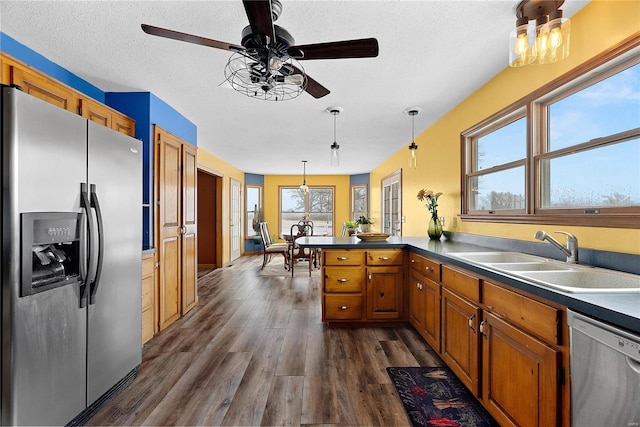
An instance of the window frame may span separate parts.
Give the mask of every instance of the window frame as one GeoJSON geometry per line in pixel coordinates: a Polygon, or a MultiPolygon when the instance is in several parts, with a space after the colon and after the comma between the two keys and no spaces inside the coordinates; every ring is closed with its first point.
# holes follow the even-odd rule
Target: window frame
{"type": "MultiPolygon", "coordinates": [[[[303,214],[311,214],[310,209],[310,204],[309,195],[313,190],[328,189],[332,192],[331,229],[334,236],[336,231],[335,213],[336,203],[335,197],[336,191],[336,187],[331,185],[315,185],[313,186],[309,186],[309,192],[304,197],[304,210],[303,214]]],[[[299,186],[281,185],[278,188],[278,223],[279,235],[288,234],[291,230],[283,230],[282,227],[282,190],[289,189],[299,190],[299,186]]]]}
{"type": "MultiPolygon", "coordinates": [[[[254,188],[258,190],[258,212],[263,212],[263,186],[256,184],[245,184],[245,213],[244,211],[245,219],[245,224],[246,229],[244,230],[245,236],[245,240],[252,240],[254,236],[260,236],[260,232],[253,230],[252,224],[252,220],[249,219],[249,213],[253,211],[255,216],[255,211],[250,208],[248,199],[249,195],[249,190],[254,188]],[[255,234],[249,234],[252,230],[255,234]]],[[[264,215],[262,215],[262,221],[264,221],[264,215]]]]}
{"type": "MultiPolygon", "coordinates": [[[[637,33],[613,47],[577,67],[463,132],[460,136],[461,150],[461,220],[471,222],[487,222],[568,225],[618,228],[640,228],[640,207],[605,207],[583,208],[541,208],[542,176],[541,166],[543,159],[558,158],[569,153],[577,152],[625,141],[640,136],[640,128],[636,128],[612,135],[547,152],[547,131],[546,108],[553,103],[611,76],[623,69],[639,63],[640,33],[637,33]],[[527,123],[527,141],[525,165],[525,210],[520,212],[510,211],[470,211],[470,174],[472,163],[472,145],[473,139],[505,125],[508,120],[513,118],[520,111],[526,111],[527,123]]],[[[482,174],[486,174],[489,169],[484,169],[482,174]]]]}
{"type": "Polygon", "coordinates": [[[350,186],[350,210],[351,216],[350,220],[354,221],[361,215],[369,218],[369,192],[367,184],[355,184],[350,186]],[[355,212],[356,189],[364,189],[364,211],[360,212],[355,212]]]}

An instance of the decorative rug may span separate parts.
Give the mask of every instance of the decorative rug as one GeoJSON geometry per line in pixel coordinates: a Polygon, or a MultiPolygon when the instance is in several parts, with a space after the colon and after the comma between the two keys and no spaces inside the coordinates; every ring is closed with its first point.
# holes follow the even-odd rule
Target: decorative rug
{"type": "Polygon", "coordinates": [[[499,427],[499,425],[480,404],[449,368],[445,367],[388,367],[387,371],[394,385],[410,421],[413,426],[494,427],[499,427]]]}
{"type": "MultiPolygon", "coordinates": [[[[281,257],[273,259],[270,263],[265,266],[264,270],[261,270],[258,266],[258,275],[262,277],[291,277],[291,271],[285,269],[281,257]]],[[[309,277],[309,268],[307,262],[298,262],[294,268],[294,277],[309,277]]],[[[319,277],[321,270],[316,268],[317,269],[312,269],[311,277],[319,277]]]]}

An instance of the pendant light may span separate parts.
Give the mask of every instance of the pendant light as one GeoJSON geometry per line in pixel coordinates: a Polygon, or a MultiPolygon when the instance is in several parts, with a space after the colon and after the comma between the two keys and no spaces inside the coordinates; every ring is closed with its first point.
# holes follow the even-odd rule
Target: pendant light
{"type": "Polygon", "coordinates": [[[303,165],[303,183],[299,188],[303,193],[304,195],[308,194],[309,190],[309,188],[306,183],[306,165],[307,161],[305,160],[302,161],[303,165]]]}
{"type": "Polygon", "coordinates": [[[411,107],[407,109],[406,108],[405,113],[412,117],[412,141],[408,148],[410,153],[409,160],[409,166],[415,169],[417,166],[417,152],[418,146],[415,142],[415,116],[418,115],[421,110],[419,107],[411,107]]]}
{"type": "Polygon", "coordinates": [[[337,144],[336,133],[336,120],[338,115],[343,111],[343,107],[330,107],[325,110],[333,115],[334,121],[334,142],[330,145],[331,151],[331,167],[339,167],[339,150],[340,146],[337,144]]]}

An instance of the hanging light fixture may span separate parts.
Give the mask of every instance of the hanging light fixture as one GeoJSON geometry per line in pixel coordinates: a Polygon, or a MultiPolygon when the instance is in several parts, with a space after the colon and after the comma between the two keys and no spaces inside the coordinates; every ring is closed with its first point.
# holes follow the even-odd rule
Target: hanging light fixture
{"type": "Polygon", "coordinates": [[[336,119],[339,114],[343,111],[343,107],[330,107],[325,110],[333,115],[334,121],[334,142],[330,145],[331,151],[331,167],[339,167],[339,150],[340,146],[337,144],[336,133],[336,119]]]}
{"type": "Polygon", "coordinates": [[[565,0],[523,0],[516,8],[516,29],[511,32],[509,42],[509,66],[516,67],[531,64],[546,64],[560,61],[569,56],[570,46],[570,20],[563,17],[563,11],[559,8],[565,0]]]}
{"type": "Polygon", "coordinates": [[[421,110],[419,107],[411,107],[407,109],[406,108],[405,113],[412,117],[412,141],[408,148],[410,153],[409,162],[409,166],[415,169],[417,165],[417,153],[418,145],[414,142],[415,136],[415,116],[418,115],[421,110]]]}
{"type": "Polygon", "coordinates": [[[307,161],[305,160],[302,161],[303,165],[303,183],[299,188],[305,195],[308,194],[309,190],[309,188],[306,183],[306,165],[307,161]]]}

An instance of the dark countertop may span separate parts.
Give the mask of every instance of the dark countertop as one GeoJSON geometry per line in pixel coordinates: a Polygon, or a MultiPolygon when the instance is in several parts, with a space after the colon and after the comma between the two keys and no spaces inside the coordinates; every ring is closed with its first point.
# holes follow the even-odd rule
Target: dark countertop
{"type": "Polygon", "coordinates": [[[566,306],[570,309],[584,314],[636,333],[640,333],[640,292],[590,293],[565,292],[549,288],[521,277],[511,275],[483,266],[466,262],[461,259],[447,255],[452,252],[465,252],[496,251],[496,249],[467,243],[446,240],[434,241],[424,237],[403,237],[393,236],[384,241],[362,241],[355,237],[321,237],[311,236],[297,239],[296,242],[303,247],[311,247],[325,249],[371,249],[398,248],[411,250],[419,254],[433,258],[449,264],[458,266],[482,276],[547,299],[566,306]]]}

